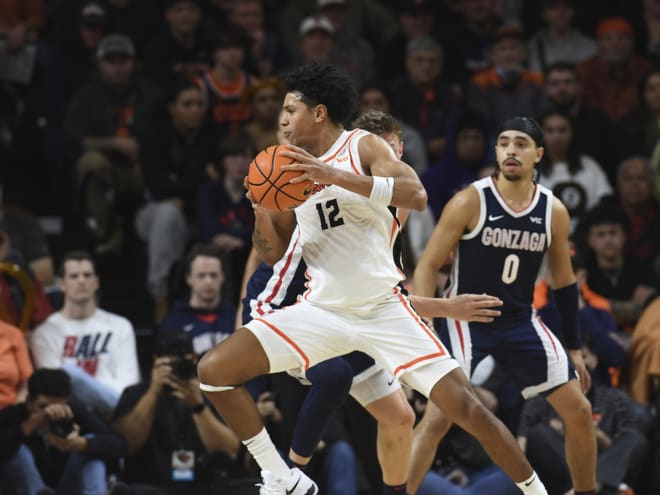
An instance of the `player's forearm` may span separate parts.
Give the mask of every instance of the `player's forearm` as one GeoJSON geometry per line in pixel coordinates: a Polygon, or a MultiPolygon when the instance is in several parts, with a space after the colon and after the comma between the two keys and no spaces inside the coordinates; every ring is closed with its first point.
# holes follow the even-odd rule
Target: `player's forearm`
{"type": "Polygon", "coordinates": [[[437,270],[432,266],[424,262],[422,257],[419,262],[414,272],[413,279],[413,293],[418,296],[434,297],[436,290],[436,286],[437,270]]]}
{"type": "Polygon", "coordinates": [[[426,318],[447,317],[447,300],[441,298],[437,298],[415,295],[414,294],[410,296],[410,301],[414,307],[416,312],[421,316],[426,318]]]}
{"type": "MultiPolygon", "coordinates": [[[[416,177],[400,176],[393,178],[393,188],[391,200],[389,204],[396,207],[413,209],[421,211],[426,207],[427,201],[427,194],[422,184],[416,177]]],[[[373,177],[338,171],[335,177],[334,184],[348,190],[367,197],[371,196],[374,181],[373,177]]]]}
{"type": "Polygon", "coordinates": [[[283,239],[283,233],[279,231],[268,212],[258,207],[255,211],[255,225],[252,237],[253,246],[264,262],[271,265],[275,263],[284,255],[289,239],[283,239]]]}

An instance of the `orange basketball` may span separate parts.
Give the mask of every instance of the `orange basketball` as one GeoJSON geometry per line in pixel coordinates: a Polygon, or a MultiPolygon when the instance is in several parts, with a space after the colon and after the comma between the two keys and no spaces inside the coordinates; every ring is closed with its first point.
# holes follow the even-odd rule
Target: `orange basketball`
{"type": "Polygon", "coordinates": [[[297,163],[293,159],[279,154],[286,146],[274,145],[259,152],[250,164],[248,175],[248,187],[255,201],[262,206],[271,210],[282,211],[292,210],[307,200],[311,191],[312,181],[307,181],[296,183],[290,183],[289,180],[303,174],[299,171],[288,171],[282,170],[281,166],[297,163]]]}

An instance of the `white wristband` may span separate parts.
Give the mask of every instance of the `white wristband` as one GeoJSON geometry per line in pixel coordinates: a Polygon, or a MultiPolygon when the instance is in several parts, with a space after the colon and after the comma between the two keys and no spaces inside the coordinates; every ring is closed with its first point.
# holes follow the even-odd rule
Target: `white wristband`
{"type": "Polygon", "coordinates": [[[369,200],[375,203],[382,204],[386,206],[390,205],[392,199],[394,186],[394,178],[388,177],[373,176],[372,188],[369,196],[369,200]]]}

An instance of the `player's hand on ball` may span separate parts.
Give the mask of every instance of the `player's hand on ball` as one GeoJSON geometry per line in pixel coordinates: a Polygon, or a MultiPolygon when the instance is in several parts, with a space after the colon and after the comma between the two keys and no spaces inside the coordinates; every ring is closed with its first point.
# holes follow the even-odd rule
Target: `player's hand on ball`
{"type": "Polygon", "coordinates": [[[292,171],[300,171],[303,173],[299,176],[290,180],[291,183],[296,183],[308,180],[316,183],[325,184],[333,184],[333,178],[337,172],[335,168],[327,165],[321,160],[311,154],[302,148],[291,145],[287,145],[287,147],[280,153],[285,156],[293,159],[300,163],[291,164],[282,167],[283,170],[292,171]]]}

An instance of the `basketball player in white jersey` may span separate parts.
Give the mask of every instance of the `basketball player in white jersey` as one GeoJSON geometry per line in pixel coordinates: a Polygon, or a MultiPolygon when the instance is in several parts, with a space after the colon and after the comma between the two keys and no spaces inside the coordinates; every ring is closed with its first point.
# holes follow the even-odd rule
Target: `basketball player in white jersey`
{"type": "MultiPolygon", "coordinates": [[[[419,209],[426,207],[426,192],[413,170],[397,159],[385,141],[363,130],[345,131],[342,124],[352,114],[357,96],[348,75],[331,65],[313,64],[298,68],[287,77],[288,91],[283,106],[281,124],[285,138],[294,145],[281,153],[300,162],[286,167],[304,172],[294,181],[312,180],[316,185],[310,198],[293,212],[278,213],[256,207],[254,242],[262,257],[272,263],[281,258],[297,222],[309,286],[300,303],[251,321],[202,357],[198,369],[202,389],[263,470],[262,494],[286,493],[312,495],[319,492],[314,483],[296,468],[290,469],[277,452],[262,423],[252,398],[241,384],[258,375],[302,368],[306,369],[319,362],[357,350],[370,354],[397,378],[428,397],[456,423],[479,439],[487,452],[526,494],[547,494],[508,429],[486,409],[471,391],[465,374],[431,330],[421,320],[397,286],[402,277],[393,260],[390,242],[397,223],[388,206],[419,209]]],[[[391,493],[406,494],[405,486],[391,487],[391,493]]]]}

